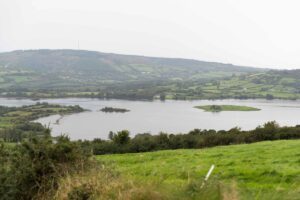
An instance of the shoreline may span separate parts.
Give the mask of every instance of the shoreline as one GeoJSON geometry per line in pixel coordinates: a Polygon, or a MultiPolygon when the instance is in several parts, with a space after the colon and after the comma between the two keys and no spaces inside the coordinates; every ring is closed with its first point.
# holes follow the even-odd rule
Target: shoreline
{"type": "Polygon", "coordinates": [[[215,98],[211,99],[207,98],[191,99],[167,99],[163,100],[155,99],[149,100],[151,99],[138,99],[118,98],[102,98],[90,97],[74,96],[54,97],[45,97],[37,98],[23,97],[5,96],[1,96],[0,94],[0,99],[15,100],[30,100],[34,102],[37,102],[49,99],[84,99],[99,100],[103,100],[107,101],[114,100],[134,101],[149,102],[156,102],[175,101],[182,101],[186,102],[195,101],[220,101],[225,100],[223,101],[229,100],[246,101],[257,100],[273,102],[276,101],[288,101],[295,102],[299,101],[300,104],[300,98],[298,99],[278,98],[271,99],[261,98],[249,98],[245,99],[235,98],[215,98]]]}

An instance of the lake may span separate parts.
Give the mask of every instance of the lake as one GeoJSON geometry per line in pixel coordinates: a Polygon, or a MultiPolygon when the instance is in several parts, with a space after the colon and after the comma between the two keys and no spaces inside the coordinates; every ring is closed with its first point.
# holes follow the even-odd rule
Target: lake
{"type": "Polygon", "coordinates": [[[52,129],[52,135],[56,136],[66,132],[72,139],[88,139],[99,138],[106,139],[109,131],[129,130],[132,136],[138,133],[149,133],[156,134],[162,131],[170,133],[185,133],[195,128],[206,129],[226,130],[238,126],[245,130],[252,129],[269,121],[275,120],[281,125],[295,125],[300,124],[300,101],[266,100],[214,100],[178,101],[144,101],[112,100],[89,99],[77,98],[53,99],[45,99],[37,101],[26,99],[12,99],[0,98],[0,105],[9,106],[18,106],[34,104],[37,102],[46,102],[64,105],[78,105],[91,111],[64,116],[62,119],[59,115],[51,116],[35,120],[45,125],[49,124],[52,129]],[[233,111],[214,113],[204,111],[193,107],[199,105],[206,105],[209,104],[220,104],[243,105],[259,108],[262,111],[251,111],[247,112],[233,111]],[[130,110],[130,112],[122,113],[105,113],[98,110],[106,106],[111,107],[125,108],[130,110]],[[55,124],[59,118],[59,124],[55,124]]]}

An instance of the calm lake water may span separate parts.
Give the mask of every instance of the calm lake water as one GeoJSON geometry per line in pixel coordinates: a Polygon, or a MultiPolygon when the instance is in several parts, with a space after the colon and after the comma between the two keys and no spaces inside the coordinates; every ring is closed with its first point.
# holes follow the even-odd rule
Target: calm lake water
{"type": "MultiPolygon", "coordinates": [[[[51,116],[35,120],[46,125],[50,124],[54,136],[64,133],[68,134],[73,139],[86,139],[101,138],[106,139],[109,131],[117,131],[125,129],[130,131],[132,136],[138,133],[149,133],[156,134],[162,131],[170,133],[185,133],[195,128],[206,129],[226,130],[236,126],[240,127],[245,130],[252,129],[269,121],[275,120],[281,125],[295,125],[300,124],[300,101],[290,101],[274,100],[270,101],[264,100],[218,100],[212,101],[208,100],[186,101],[164,101],[166,102],[154,101],[150,102],[146,101],[108,100],[73,98],[65,99],[48,99],[38,100],[41,102],[46,102],[64,105],[78,105],[91,111],[65,116],[62,118],[58,115],[51,116]],[[245,105],[260,108],[261,111],[242,112],[236,111],[213,113],[193,108],[195,105],[220,104],[245,105]],[[106,106],[130,109],[130,112],[122,113],[104,113],[98,110],[106,106]],[[54,123],[59,119],[59,124],[54,123]]],[[[38,101],[23,99],[19,100],[15,99],[8,99],[0,98],[0,105],[11,106],[18,106],[34,104],[38,101]]]]}

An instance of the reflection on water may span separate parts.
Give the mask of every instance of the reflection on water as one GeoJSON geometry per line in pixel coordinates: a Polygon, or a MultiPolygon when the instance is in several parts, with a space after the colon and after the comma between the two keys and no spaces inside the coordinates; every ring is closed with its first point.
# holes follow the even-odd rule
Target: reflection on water
{"type": "MultiPolygon", "coordinates": [[[[106,139],[109,131],[118,131],[124,129],[130,130],[131,135],[138,133],[150,132],[148,133],[156,134],[162,131],[173,133],[187,132],[195,128],[206,129],[228,129],[237,126],[243,129],[252,129],[268,121],[276,120],[281,125],[293,125],[300,124],[300,101],[287,101],[275,100],[271,101],[263,100],[220,100],[212,101],[208,100],[188,101],[164,101],[166,102],[155,101],[151,102],[147,101],[107,100],[70,98],[68,99],[45,99],[40,101],[44,102],[55,103],[65,105],[78,105],[91,111],[65,116],[61,120],[59,115],[46,117],[36,121],[51,126],[53,135],[58,135],[62,133],[66,133],[73,139],[86,139],[101,138],[106,139]],[[228,112],[212,113],[193,108],[195,105],[206,105],[209,104],[220,104],[245,105],[260,108],[262,111],[240,112],[228,112]],[[105,106],[112,107],[125,108],[130,110],[130,112],[122,113],[105,113],[98,111],[105,106]],[[59,123],[55,122],[59,119],[59,123]]],[[[15,106],[34,104],[36,102],[26,99],[21,100],[11,99],[0,99],[0,105],[15,106]]]]}

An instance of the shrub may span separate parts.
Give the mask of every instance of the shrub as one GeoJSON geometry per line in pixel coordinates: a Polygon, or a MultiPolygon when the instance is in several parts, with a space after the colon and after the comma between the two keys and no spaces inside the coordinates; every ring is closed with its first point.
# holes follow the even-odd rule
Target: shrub
{"type": "Polygon", "coordinates": [[[48,136],[38,138],[33,138],[19,145],[16,145],[12,152],[14,153],[6,154],[2,147],[0,151],[0,161],[3,161],[5,167],[1,170],[0,179],[0,190],[5,198],[6,199],[34,199],[38,198],[46,193],[50,193],[57,189],[59,178],[66,176],[68,174],[82,170],[84,170],[87,166],[89,162],[89,154],[83,151],[79,144],[70,141],[69,138],[64,136],[58,137],[56,141],[54,141],[48,136]]]}

